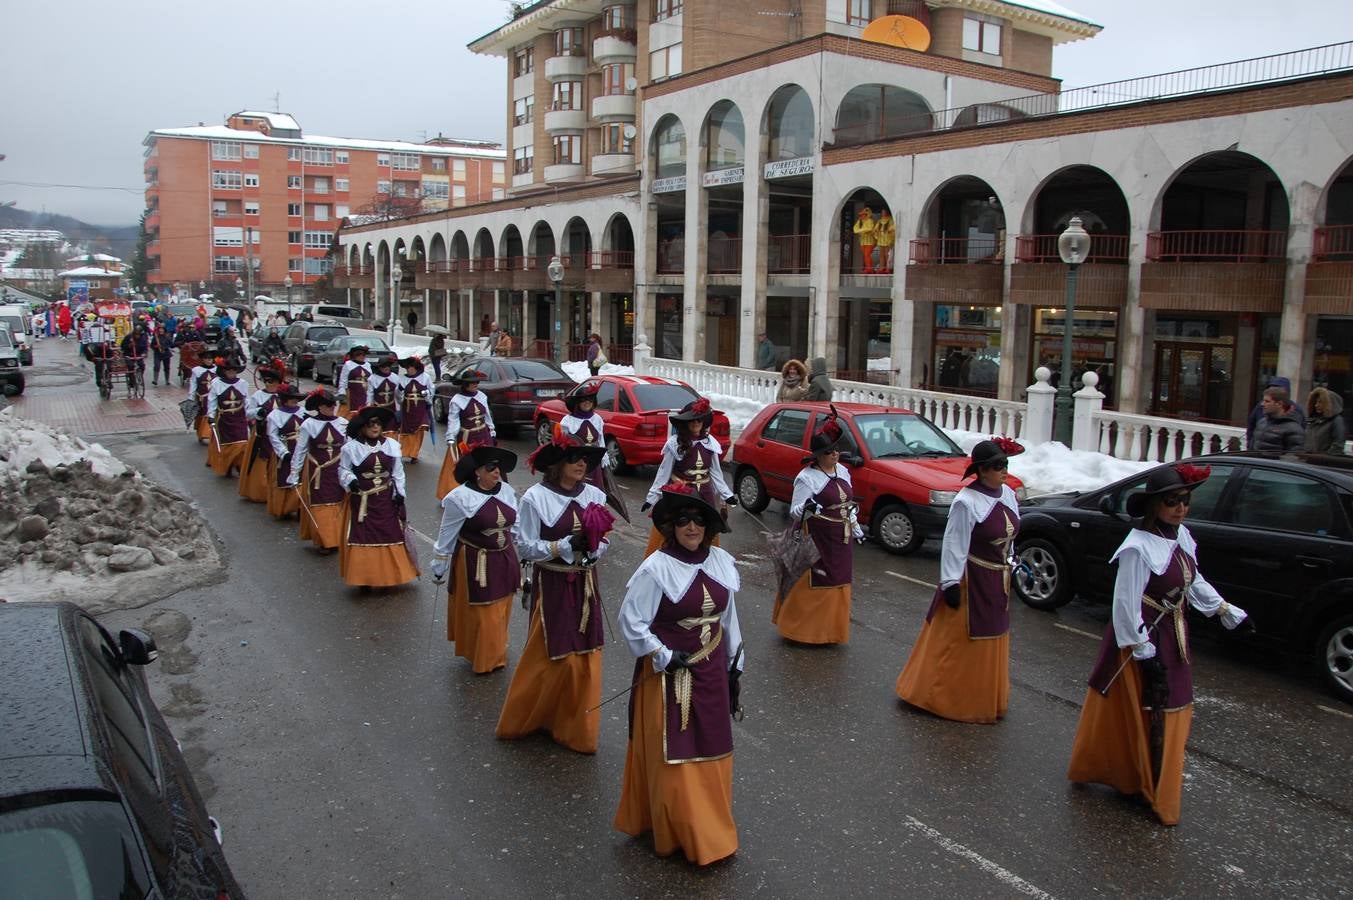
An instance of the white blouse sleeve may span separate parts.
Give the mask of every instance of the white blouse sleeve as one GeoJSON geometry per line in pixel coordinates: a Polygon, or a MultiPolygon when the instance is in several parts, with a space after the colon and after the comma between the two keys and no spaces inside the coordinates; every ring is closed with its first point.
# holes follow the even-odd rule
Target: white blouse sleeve
{"type": "Polygon", "coordinates": [[[650,505],[655,504],[659,498],[661,489],[670,483],[675,460],[673,443],[669,440],[662,448],[661,457],[656,475],[645,499],[650,505]]]}
{"type": "Polygon", "coordinates": [[[346,490],[350,492],[352,484],[356,481],[356,475],[353,469],[353,459],[352,444],[345,444],[340,453],[338,465],[338,475],[341,486],[346,490]]]}
{"type": "Polygon", "coordinates": [[[445,428],[445,439],[448,444],[453,443],[461,429],[460,420],[460,414],[461,408],[454,401],[454,397],[447,401],[447,405],[448,416],[445,428]]]}
{"type": "Polygon", "coordinates": [[[651,632],[651,624],[655,618],[662,599],[662,591],[656,579],[646,571],[641,569],[631,578],[618,615],[620,633],[629,650],[637,658],[651,655],[654,672],[665,669],[673,653],[651,632]]]}
{"type": "Polygon", "coordinates": [[[1235,628],[1247,618],[1247,613],[1242,609],[1226,602],[1216,590],[1204,577],[1200,571],[1196,571],[1188,596],[1190,604],[1200,612],[1209,617],[1220,615],[1223,626],[1229,630],[1235,628]]]}
{"type": "Polygon", "coordinates": [[[710,442],[714,444],[711,463],[710,476],[719,496],[725,500],[733,496],[733,492],[729,489],[723,474],[720,458],[720,450],[717,440],[711,437],[710,442]]]}
{"type": "Polygon", "coordinates": [[[384,449],[393,456],[394,462],[392,476],[397,497],[403,498],[407,496],[406,492],[405,471],[399,446],[397,442],[392,439],[386,439],[386,445],[393,444],[393,447],[386,446],[384,449]]]}
{"type": "MultiPolygon", "coordinates": [[[[539,513],[531,498],[524,495],[519,506],[517,524],[517,546],[519,557],[525,561],[543,561],[552,559],[553,555],[550,551],[550,541],[543,540],[540,535],[542,523],[539,513]]],[[[567,546],[567,540],[558,543],[561,550],[567,546]]]]}
{"type": "Polygon", "coordinates": [[[803,510],[805,502],[812,497],[814,493],[807,475],[807,469],[802,469],[795,479],[793,487],[793,492],[789,512],[791,519],[801,520],[803,516],[803,510]]]}
{"type": "Polygon", "coordinates": [[[349,376],[351,368],[347,362],[344,361],[336,387],[336,394],[339,396],[345,396],[347,393],[349,376]]]}
{"type": "Polygon", "coordinates": [[[434,546],[434,554],[440,558],[449,557],[455,546],[459,534],[467,519],[463,508],[449,494],[443,500],[443,514],[437,540],[434,546]]]}
{"type": "Polygon", "coordinates": [[[1155,648],[1146,629],[1141,613],[1141,600],[1151,573],[1146,561],[1139,550],[1129,546],[1121,552],[1117,561],[1118,568],[1113,595],[1112,618],[1116,642],[1119,648],[1132,647],[1134,659],[1147,659],[1155,656],[1155,648]]]}
{"type": "Polygon", "coordinates": [[[947,588],[959,583],[965,571],[970,548],[972,531],[976,527],[975,514],[971,507],[965,502],[953,502],[950,507],[941,549],[940,570],[940,588],[947,588]]]}
{"type": "Polygon", "coordinates": [[[286,455],[287,451],[286,445],[280,433],[278,421],[279,417],[275,418],[273,414],[269,414],[266,420],[266,434],[276,456],[279,461],[286,455]]]}
{"type": "Polygon", "coordinates": [[[491,408],[487,396],[481,392],[478,396],[482,397],[481,404],[483,407],[485,420],[491,436],[496,439],[496,428],[491,411],[491,408]]]}
{"type": "Polygon", "coordinates": [[[292,485],[298,485],[308,450],[308,445],[310,441],[310,434],[303,421],[301,425],[297,430],[297,440],[293,454],[288,483],[292,485]]]}
{"type": "MultiPolygon", "coordinates": [[[[730,591],[728,603],[721,615],[721,623],[731,669],[733,658],[743,643],[738,616],[736,610],[733,593],[730,591]]],[[[745,650],[737,662],[737,667],[740,672],[745,670],[746,655],[745,650]]]]}

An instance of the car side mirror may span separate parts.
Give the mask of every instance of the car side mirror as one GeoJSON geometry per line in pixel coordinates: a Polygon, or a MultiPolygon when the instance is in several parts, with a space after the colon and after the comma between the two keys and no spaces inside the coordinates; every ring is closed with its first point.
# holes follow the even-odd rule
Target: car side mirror
{"type": "Polygon", "coordinates": [[[147,632],[137,629],[125,629],[119,632],[119,643],[123,662],[132,665],[145,665],[155,660],[158,656],[158,651],[153,637],[147,632]]]}
{"type": "Polygon", "coordinates": [[[840,455],[840,460],[849,466],[856,467],[863,465],[864,461],[861,455],[851,453],[850,453],[840,455]]]}
{"type": "Polygon", "coordinates": [[[1099,510],[1115,520],[1119,519],[1116,503],[1114,496],[1110,494],[1106,494],[1100,497],[1098,505],[1099,510]]]}

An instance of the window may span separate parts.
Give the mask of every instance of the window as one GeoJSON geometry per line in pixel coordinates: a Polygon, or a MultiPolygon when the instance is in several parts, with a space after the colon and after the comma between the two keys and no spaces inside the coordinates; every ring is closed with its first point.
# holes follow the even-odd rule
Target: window
{"type": "Polygon", "coordinates": [[[598,390],[596,404],[597,409],[609,411],[613,409],[617,393],[617,387],[615,383],[607,381],[608,382],[602,382],[598,390]]]}
{"type": "Polygon", "coordinates": [[[601,153],[606,154],[633,154],[632,141],[623,134],[626,126],[619,124],[606,124],[601,127],[601,153]]]}
{"type": "Polygon", "coordinates": [[[586,56],[583,40],[583,27],[571,27],[557,30],[555,34],[555,56],[586,56]]]}
{"type": "Polygon", "coordinates": [[[325,177],[318,177],[313,179],[311,189],[314,193],[321,194],[326,194],[330,192],[330,186],[331,182],[329,178],[325,177]]]}
{"type": "Polygon", "coordinates": [[[213,216],[218,218],[228,216],[228,209],[227,202],[223,200],[214,200],[212,203],[213,216]]]}
{"type": "Polygon", "coordinates": [[[245,201],[243,205],[244,207],[244,214],[248,216],[256,216],[260,215],[260,201],[245,201]]]}
{"type": "Polygon", "coordinates": [[[391,182],[388,180],[378,180],[376,189],[377,193],[387,195],[391,193],[391,182]]]}
{"type": "Polygon", "coordinates": [[[514,76],[519,77],[532,72],[534,68],[534,54],[533,47],[527,46],[528,47],[518,48],[514,53],[514,76]]]}
{"type": "Polygon", "coordinates": [[[683,0],[654,0],[653,11],[653,21],[659,21],[680,14],[683,6],[683,0]]]}
{"type": "Polygon", "coordinates": [[[243,144],[243,157],[247,159],[259,159],[259,145],[255,144],[243,144]]]}
{"type": "Polygon", "coordinates": [[[404,181],[398,181],[393,183],[393,196],[402,198],[419,195],[419,191],[416,185],[412,185],[408,182],[404,181]]]}
{"type": "Polygon", "coordinates": [[[312,208],[312,214],[311,218],[315,221],[328,221],[330,216],[330,207],[326,204],[315,204],[312,208]]]}
{"type": "Polygon", "coordinates": [[[333,262],[329,257],[322,257],[320,258],[305,258],[303,273],[309,275],[326,275],[332,272],[333,262]]]}
{"type": "Polygon", "coordinates": [[[302,157],[302,148],[298,147],[288,147],[288,161],[300,161],[302,157]]]}
{"type": "MultiPolygon", "coordinates": [[[[113,739],[113,749],[118,762],[119,776],[128,778],[142,797],[158,794],[154,775],[155,759],[150,738],[135,691],[131,688],[116,651],[107,635],[92,620],[81,618],[80,623],[81,639],[99,709],[113,739]]],[[[134,809],[140,818],[142,804],[133,802],[134,809]]]]}
{"type": "Polygon", "coordinates": [[[513,174],[518,175],[530,173],[533,169],[533,146],[529,145],[526,146],[514,148],[513,165],[513,174]]]}
{"type": "Polygon", "coordinates": [[[338,164],[349,164],[349,152],[345,150],[337,150],[335,153],[335,162],[338,164]]]}
{"type": "Polygon", "coordinates": [[[216,247],[238,247],[243,246],[243,229],[239,227],[224,227],[218,226],[213,228],[213,242],[216,247]]]}
{"type": "Polygon", "coordinates": [[[633,77],[633,64],[609,64],[602,66],[602,93],[609,96],[616,95],[624,95],[632,93],[627,86],[629,79],[633,77]]]}
{"type": "Polygon", "coordinates": [[[802,447],[806,429],[809,419],[810,413],[802,410],[786,409],[776,414],[767,424],[763,431],[763,438],[796,447],[802,447]]]}
{"type": "Polygon", "coordinates": [[[350,189],[350,180],[346,178],[337,178],[335,181],[335,191],[341,193],[347,193],[350,189]]]}
{"type": "Polygon", "coordinates": [[[260,176],[256,173],[244,173],[243,183],[245,187],[256,188],[260,186],[260,176]]]}
{"type": "Polygon", "coordinates": [[[324,231],[306,231],[304,234],[304,246],[308,248],[317,248],[324,249],[329,247],[332,241],[332,234],[324,231]]]}
{"type": "Polygon", "coordinates": [[[393,169],[404,171],[419,171],[421,168],[421,158],[418,154],[406,153],[391,153],[390,159],[393,169]]]}
{"type": "Polygon", "coordinates": [[[851,25],[864,25],[872,21],[872,0],[847,0],[846,22],[851,25]]]}
{"type": "Polygon", "coordinates": [[[457,184],[452,187],[452,200],[462,204],[466,199],[466,186],[462,184],[457,184]]]}
{"type": "Polygon", "coordinates": [[[423,197],[430,199],[443,200],[449,199],[450,194],[449,187],[449,183],[440,181],[429,181],[422,184],[423,197]]]}
{"type": "Polygon", "coordinates": [[[296,244],[298,245],[302,243],[302,232],[298,230],[287,231],[289,245],[290,244],[296,244]]]}
{"type": "Polygon", "coordinates": [[[666,48],[651,52],[650,57],[650,80],[655,81],[679,75],[682,71],[682,45],[678,43],[666,48]]]}
{"type": "Polygon", "coordinates": [[[288,189],[300,189],[302,186],[302,177],[298,175],[289,175],[287,179],[287,185],[288,189]]]}
{"type": "Polygon", "coordinates": [[[554,165],[581,164],[581,135],[557,135],[553,140],[554,150],[554,165]]]}
{"type": "Polygon", "coordinates": [[[466,161],[462,159],[454,159],[452,174],[454,179],[459,180],[464,180],[466,176],[466,161]]]}
{"type": "Polygon", "coordinates": [[[287,208],[287,215],[290,217],[298,217],[302,215],[302,204],[298,203],[288,203],[287,208]]]}
{"type": "Polygon", "coordinates": [[[308,164],[323,166],[332,166],[333,162],[333,152],[331,149],[317,148],[304,148],[303,153],[303,161],[308,164]]]}
{"type": "Polygon", "coordinates": [[[242,185],[242,173],[236,172],[217,170],[213,170],[212,175],[212,186],[216,189],[239,190],[242,185]]]}
{"type": "MultiPolygon", "coordinates": [[[[1218,506],[1234,469],[1232,465],[1212,465],[1212,475],[1200,486],[1192,492],[1188,519],[1203,521],[1220,521],[1218,514],[1218,506]]],[[[1127,485],[1119,491],[1115,501],[1115,507],[1119,515],[1126,517],[1126,501],[1130,495],[1143,489],[1146,479],[1145,472],[1140,479],[1127,485]]]]}
{"type": "Polygon", "coordinates": [[[302,258],[291,257],[288,261],[288,272],[302,272],[304,262],[302,258]]]}
{"type": "Polygon", "coordinates": [[[969,17],[965,17],[963,25],[963,49],[997,56],[1001,55],[1002,24],[998,21],[969,17]]]}
{"type": "MultiPolygon", "coordinates": [[[[1234,524],[1267,530],[1290,532],[1327,537],[1337,527],[1328,489],[1321,483],[1298,473],[1252,468],[1242,490],[1237,496],[1234,524]]],[[[1204,485],[1196,490],[1201,490],[1215,478],[1215,473],[1204,485]]]]}
{"type": "Polygon", "coordinates": [[[431,160],[431,167],[433,172],[443,172],[446,168],[446,159],[436,158],[431,160]]]}
{"type": "Polygon", "coordinates": [[[378,153],[376,159],[376,165],[383,167],[389,167],[391,163],[390,154],[388,153],[378,153]]]}
{"type": "Polygon", "coordinates": [[[241,159],[241,152],[242,146],[240,142],[232,141],[211,141],[212,160],[235,161],[241,159]]]}
{"type": "Polygon", "coordinates": [[[553,87],[552,103],[551,110],[582,110],[582,83],[574,81],[559,81],[553,87]]]}
{"type": "MultiPolygon", "coordinates": [[[[493,180],[496,184],[504,181],[505,163],[500,161],[496,161],[492,163],[493,180]]],[[[495,197],[495,199],[501,199],[501,197],[495,197]]]]}
{"type": "Polygon", "coordinates": [[[342,219],[348,217],[350,214],[349,205],[345,204],[337,204],[335,207],[335,218],[342,219]]]}
{"type": "Polygon", "coordinates": [[[634,31],[635,25],[634,6],[607,6],[603,10],[601,26],[603,32],[634,31]]]}
{"type": "Polygon", "coordinates": [[[530,123],[533,119],[534,97],[535,96],[531,95],[526,97],[517,99],[514,103],[514,125],[521,125],[530,123]]]}

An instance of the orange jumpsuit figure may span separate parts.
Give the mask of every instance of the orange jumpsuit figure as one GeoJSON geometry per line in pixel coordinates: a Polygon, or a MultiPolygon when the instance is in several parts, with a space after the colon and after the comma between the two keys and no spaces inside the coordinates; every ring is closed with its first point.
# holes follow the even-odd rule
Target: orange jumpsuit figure
{"type": "Polygon", "coordinates": [[[892,256],[896,238],[895,224],[891,217],[890,213],[886,208],[881,211],[879,219],[875,224],[873,237],[878,250],[878,261],[877,272],[885,274],[891,274],[893,270],[892,265],[892,256]]]}
{"type": "Polygon", "coordinates": [[[853,231],[856,236],[860,249],[863,262],[863,274],[874,274],[874,248],[876,241],[875,234],[876,226],[872,216],[872,210],[867,206],[860,209],[853,227],[853,231]]]}

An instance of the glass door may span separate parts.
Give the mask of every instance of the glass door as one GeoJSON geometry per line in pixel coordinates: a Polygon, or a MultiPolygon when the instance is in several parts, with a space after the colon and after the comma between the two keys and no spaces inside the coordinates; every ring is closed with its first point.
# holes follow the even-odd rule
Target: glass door
{"type": "Polygon", "coordinates": [[[1156,347],[1152,414],[1179,419],[1223,422],[1229,420],[1235,354],[1231,347],[1206,344],[1158,341],[1156,347]]]}

